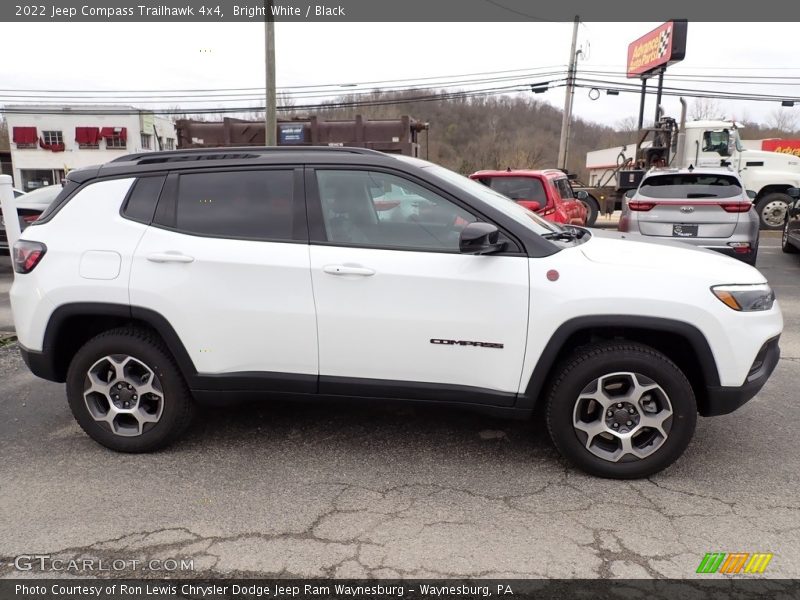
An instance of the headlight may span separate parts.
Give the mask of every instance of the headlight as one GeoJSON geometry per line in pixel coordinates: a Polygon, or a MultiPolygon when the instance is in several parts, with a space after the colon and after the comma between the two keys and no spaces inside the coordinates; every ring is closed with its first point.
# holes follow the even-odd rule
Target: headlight
{"type": "Polygon", "coordinates": [[[770,310],[775,300],[775,294],[768,284],[745,285],[725,285],[713,286],[710,291],[725,304],[736,311],[750,312],[770,310]]]}

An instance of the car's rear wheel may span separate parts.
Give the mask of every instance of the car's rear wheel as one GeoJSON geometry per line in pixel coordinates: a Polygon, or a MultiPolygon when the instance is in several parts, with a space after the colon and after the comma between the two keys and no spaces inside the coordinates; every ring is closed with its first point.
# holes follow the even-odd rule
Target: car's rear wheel
{"type": "Polygon", "coordinates": [[[792,244],[789,238],[789,220],[788,215],[783,226],[781,248],[784,253],[794,254],[799,252],[798,248],[792,244]]]}
{"type": "Polygon", "coordinates": [[[561,454],[582,470],[597,476],[624,479],[647,477],[662,470],[677,460],[691,441],[696,424],[697,410],[693,389],[682,371],[666,356],[650,347],[638,343],[610,342],[582,347],[560,365],[550,391],[547,406],[547,423],[553,442],[561,454]]]}
{"type": "Polygon", "coordinates": [[[69,367],[66,384],[69,405],[78,423],[92,439],[113,450],[124,452],[148,452],[164,447],[180,436],[189,424],[194,408],[188,388],[172,356],[156,336],[143,329],[127,327],[107,331],[89,340],[76,354],[69,367]]]}

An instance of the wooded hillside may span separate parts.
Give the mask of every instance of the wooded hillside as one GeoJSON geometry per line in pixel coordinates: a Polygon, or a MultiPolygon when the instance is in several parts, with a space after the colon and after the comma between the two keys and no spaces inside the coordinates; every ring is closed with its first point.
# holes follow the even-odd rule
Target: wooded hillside
{"type": "MultiPolygon", "coordinates": [[[[496,97],[438,99],[433,101],[347,108],[316,109],[314,113],[325,119],[348,119],[360,114],[367,118],[395,118],[403,113],[431,124],[428,134],[430,147],[426,149],[426,133],[421,133],[422,156],[466,175],[479,169],[518,168],[543,168],[556,167],[561,125],[561,111],[533,97],[496,97]]],[[[634,133],[617,133],[611,128],[577,119],[573,121],[569,153],[569,170],[584,174],[585,155],[588,151],[633,141],[634,133]]],[[[435,90],[418,90],[401,94],[377,92],[369,96],[369,101],[384,101],[442,93],[435,90]]],[[[307,115],[306,111],[298,110],[293,113],[281,112],[279,118],[307,115]]],[[[359,103],[367,101],[364,96],[358,96],[359,103]]],[[[350,98],[344,97],[339,100],[346,103],[350,98]]]]}

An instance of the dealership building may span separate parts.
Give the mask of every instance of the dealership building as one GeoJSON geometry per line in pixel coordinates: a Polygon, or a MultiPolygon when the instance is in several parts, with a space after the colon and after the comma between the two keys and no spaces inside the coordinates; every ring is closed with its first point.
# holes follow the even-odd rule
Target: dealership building
{"type": "Polygon", "coordinates": [[[69,171],[76,168],[104,163],[129,153],[175,149],[177,136],[174,123],[170,120],[130,106],[93,105],[89,106],[6,105],[6,112],[14,186],[26,192],[48,185],[59,184],[69,171]]]}

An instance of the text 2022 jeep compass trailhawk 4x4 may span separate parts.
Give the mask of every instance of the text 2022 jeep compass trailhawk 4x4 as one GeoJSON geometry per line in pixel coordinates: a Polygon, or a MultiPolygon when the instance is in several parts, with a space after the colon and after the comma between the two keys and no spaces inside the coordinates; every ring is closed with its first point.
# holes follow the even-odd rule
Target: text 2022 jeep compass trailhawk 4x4
{"type": "Polygon", "coordinates": [[[498,415],[525,417],[542,401],[553,442],[563,455],[588,473],[617,478],[647,477],[679,458],[693,435],[697,416],[729,413],[757,394],[778,362],[782,315],[770,287],[757,269],[725,256],[676,243],[649,243],[634,235],[562,227],[549,223],[486,187],[429,162],[359,149],[230,148],[133,154],[100,166],[71,172],[59,197],[14,246],[15,280],[10,294],[18,338],[25,361],[37,376],[66,384],[68,402],[80,426],[96,441],[117,451],[153,451],[178,437],[188,424],[195,400],[305,395],[411,401],[472,408],[498,415]],[[413,200],[400,211],[384,210],[386,194],[399,191],[413,200]]]}

